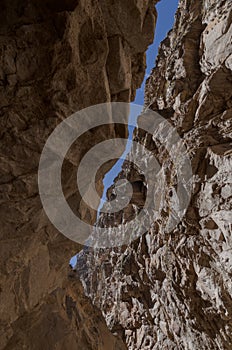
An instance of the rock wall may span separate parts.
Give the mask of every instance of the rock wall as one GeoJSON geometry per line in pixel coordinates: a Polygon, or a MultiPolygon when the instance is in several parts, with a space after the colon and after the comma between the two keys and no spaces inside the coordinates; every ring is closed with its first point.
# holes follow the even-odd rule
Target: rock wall
{"type": "MultiPolygon", "coordinates": [[[[232,212],[232,146],[231,142],[232,112],[232,2],[220,0],[180,0],[174,27],[160,46],[156,65],[146,83],[145,106],[158,112],[176,128],[184,141],[191,159],[194,184],[190,203],[182,221],[168,235],[164,230],[167,213],[163,212],[160,220],[154,221],[150,230],[142,237],[127,247],[92,252],[88,251],[81,254],[77,266],[87,293],[102,311],[110,329],[119,334],[130,350],[172,349],[195,350],[201,349],[224,350],[232,348],[232,286],[231,282],[232,262],[231,238],[232,212]]],[[[162,145],[156,145],[152,137],[138,131],[134,139],[152,150],[162,164],[164,151],[162,145]]],[[[125,164],[120,178],[129,172],[129,181],[140,183],[134,192],[140,206],[144,196],[144,179],[138,175],[125,164]]],[[[115,219],[119,223],[133,215],[132,207],[128,207],[115,219]]],[[[112,224],[112,219],[102,213],[100,225],[112,224]]],[[[114,191],[110,188],[109,195],[114,191]]]]}
{"type": "MultiPolygon", "coordinates": [[[[0,240],[0,349],[77,349],[110,349],[110,345],[105,342],[107,337],[115,344],[98,312],[92,309],[90,302],[86,299],[82,302],[80,288],[75,293],[66,280],[69,258],[82,248],[61,235],[51,224],[43,211],[38,192],[37,174],[40,155],[47,138],[59,122],[74,112],[88,106],[113,100],[129,102],[134,96],[136,88],[141,84],[145,71],[145,50],[152,41],[156,15],[152,1],[121,1],[115,2],[104,0],[99,1],[83,0],[46,0],[39,3],[35,0],[3,0],[0,4],[0,120],[1,145],[0,150],[1,165],[0,188],[1,193],[0,206],[1,234],[0,240]],[[73,316],[79,307],[81,316],[73,316]],[[100,326],[97,330],[93,328],[93,323],[100,326]],[[109,22],[109,16],[115,17],[109,22]]],[[[97,215],[82,206],[80,195],[76,194],[75,176],[76,166],[87,150],[100,141],[108,137],[125,137],[128,131],[122,127],[101,130],[86,134],[76,144],[64,165],[64,192],[74,210],[82,217],[90,217],[91,224],[97,215]]],[[[104,167],[99,177],[98,189],[102,188],[101,180],[108,167],[104,167]]],[[[121,346],[120,341],[115,345],[117,349],[121,346]]]]}
{"type": "Polygon", "coordinates": [[[28,349],[32,350],[45,349],[56,349],[60,350],[79,349],[85,349],[124,350],[125,346],[121,340],[113,335],[107,327],[100,311],[90,303],[89,299],[84,294],[81,284],[75,277],[71,270],[68,278],[63,280],[63,284],[53,291],[49,293],[29,312],[25,312],[12,324],[11,335],[3,349],[28,349]]]}

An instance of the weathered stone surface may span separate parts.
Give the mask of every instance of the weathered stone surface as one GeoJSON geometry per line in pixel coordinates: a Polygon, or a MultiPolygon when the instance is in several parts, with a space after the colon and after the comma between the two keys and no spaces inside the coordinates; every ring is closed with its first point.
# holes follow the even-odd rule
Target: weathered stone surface
{"type": "Polygon", "coordinates": [[[77,349],[125,350],[125,347],[122,341],[111,334],[102,318],[101,312],[91,305],[87,297],[85,297],[80,282],[79,283],[70,271],[68,280],[64,280],[62,286],[47,294],[40,303],[35,306],[32,311],[22,314],[5,332],[1,337],[1,348],[8,349],[58,349],[62,350],[77,349]]]}
{"type": "MultiPolygon", "coordinates": [[[[101,333],[107,332],[102,320],[99,321],[102,329],[92,337],[88,322],[83,337],[91,336],[87,346],[79,337],[81,332],[74,321],[63,315],[61,299],[68,293],[62,287],[70,257],[81,248],[61,235],[51,224],[42,209],[38,193],[37,174],[40,155],[47,138],[59,122],[76,111],[88,106],[113,100],[128,102],[133,97],[145,71],[144,53],[148,44],[152,41],[155,16],[152,13],[152,1],[147,2],[139,1],[122,2],[121,7],[114,9],[114,14],[117,18],[117,29],[108,33],[107,10],[111,3],[106,1],[74,0],[57,1],[47,0],[39,3],[35,0],[2,0],[0,6],[0,133],[1,140],[0,155],[1,162],[0,189],[1,193],[0,206],[1,233],[0,240],[0,349],[41,349],[62,348],[75,349],[78,343],[79,348],[92,349],[109,349],[109,345],[102,343],[101,333]],[[135,25],[124,29],[117,10],[129,15],[132,7],[135,25]],[[136,33],[126,33],[130,36],[147,33],[142,45],[124,36],[125,30],[134,31],[136,26],[136,33]],[[111,40],[118,40],[117,50],[111,40]],[[67,338],[67,345],[63,345],[67,338]]],[[[76,166],[85,152],[95,144],[108,137],[126,137],[127,129],[110,127],[85,134],[75,145],[68,155],[63,168],[64,192],[74,210],[84,217],[88,217],[92,223],[97,215],[84,207],[80,197],[76,192],[75,178],[76,166]]],[[[102,175],[109,169],[105,166],[99,176],[97,185],[100,192],[102,188],[102,175]]],[[[83,307],[82,320],[89,320],[90,314],[83,307]]],[[[86,298],[87,309],[92,307],[86,298]]]]}
{"type": "MultiPolygon", "coordinates": [[[[154,222],[148,233],[129,246],[96,252],[86,251],[80,256],[78,266],[89,266],[89,271],[80,271],[86,291],[97,306],[101,308],[110,329],[120,334],[130,350],[181,349],[188,350],[207,349],[232,349],[232,287],[231,283],[232,255],[231,246],[232,204],[231,200],[232,178],[232,148],[231,138],[232,116],[232,91],[231,56],[232,50],[231,25],[232,2],[228,1],[205,0],[201,1],[180,0],[174,27],[161,45],[156,65],[146,85],[146,106],[157,111],[174,125],[184,140],[191,158],[194,180],[194,186],[189,207],[183,219],[174,230],[168,234],[164,232],[167,213],[161,211],[161,219],[154,222]]],[[[144,133],[139,133],[135,139],[141,142],[156,155],[162,164],[164,152],[162,146],[155,144],[151,136],[145,137],[144,133]]],[[[133,214],[132,208],[128,207],[114,219],[119,222],[133,214]]],[[[102,215],[101,223],[113,223],[112,218],[102,215]]],[[[128,173],[131,181],[138,181],[133,171],[128,173]]],[[[113,193],[113,189],[109,189],[109,196],[113,193]]]]}

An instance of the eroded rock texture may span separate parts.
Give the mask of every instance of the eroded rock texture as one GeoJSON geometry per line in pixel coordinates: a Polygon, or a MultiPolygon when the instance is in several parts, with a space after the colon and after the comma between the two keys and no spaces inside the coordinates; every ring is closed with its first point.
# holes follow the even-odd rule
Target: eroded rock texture
{"type": "MultiPolygon", "coordinates": [[[[116,3],[110,1],[72,0],[48,0],[40,2],[33,0],[3,0],[0,4],[0,110],[1,146],[0,150],[1,166],[0,188],[1,192],[0,207],[1,224],[0,247],[0,349],[109,349],[111,345],[106,342],[106,338],[110,336],[102,318],[97,324],[96,318],[100,317],[98,311],[93,310],[89,301],[85,299],[86,306],[81,305],[78,291],[74,292],[64,282],[66,278],[68,262],[71,256],[81,248],[60,234],[51,224],[43,212],[38,193],[37,174],[40,154],[47,138],[59,122],[74,112],[88,106],[109,101],[128,101],[133,98],[136,89],[142,81],[145,70],[145,50],[152,41],[155,21],[155,12],[152,1],[120,1],[116,3]],[[81,317],[75,314],[80,305],[81,317]],[[99,329],[95,330],[91,327],[95,324],[99,329]]],[[[75,176],[76,166],[85,152],[94,145],[107,137],[126,136],[128,131],[123,127],[117,128],[111,127],[88,133],[79,140],[66,160],[63,169],[64,191],[73,209],[92,223],[97,215],[83,208],[80,196],[76,195],[75,176]]],[[[99,173],[98,186],[100,193],[102,187],[101,180],[107,166],[99,173]]],[[[120,342],[114,346],[117,350],[120,346],[120,342]]],[[[111,344],[117,342],[111,338],[111,344]]]]}
{"type": "Polygon", "coordinates": [[[43,298],[43,302],[38,303],[30,312],[23,313],[12,325],[12,335],[3,349],[61,349],[85,349],[124,350],[125,346],[121,340],[113,335],[107,327],[101,313],[90,303],[89,299],[85,296],[81,284],[70,270],[69,278],[63,280],[63,284],[43,298]]]}
{"type": "MultiPolygon", "coordinates": [[[[167,234],[164,230],[167,212],[161,212],[161,219],[154,222],[149,232],[128,247],[119,248],[91,253],[82,252],[78,266],[88,266],[89,270],[80,271],[87,292],[92,298],[95,304],[102,309],[109,328],[120,334],[130,350],[172,349],[195,350],[202,349],[223,350],[232,348],[232,286],[231,282],[232,264],[231,230],[232,218],[231,206],[232,190],[232,150],[231,146],[232,108],[232,2],[219,0],[180,0],[174,27],[161,45],[156,65],[146,85],[146,106],[157,111],[174,125],[185,142],[192,162],[194,184],[189,207],[183,219],[174,230],[167,234]]],[[[154,143],[153,137],[140,132],[134,138],[155,153],[162,165],[165,156],[163,147],[154,143]]],[[[144,195],[144,180],[133,171],[128,173],[130,181],[141,183],[136,188],[137,198],[144,195]]],[[[120,222],[132,213],[131,207],[115,218],[120,222]]],[[[100,224],[111,220],[103,216],[100,224]]],[[[164,195],[169,192],[169,188],[165,188],[164,195]]],[[[174,187],[171,196],[176,195],[174,187]]],[[[126,173],[125,168],[120,176],[126,173]]],[[[110,188],[109,195],[114,191],[110,188]]]]}

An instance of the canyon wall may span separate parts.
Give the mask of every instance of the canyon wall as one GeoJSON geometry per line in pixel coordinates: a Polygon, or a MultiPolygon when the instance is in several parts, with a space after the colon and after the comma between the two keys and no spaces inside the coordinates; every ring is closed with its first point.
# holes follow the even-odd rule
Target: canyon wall
{"type": "MultiPolygon", "coordinates": [[[[110,334],[101,315],[84,296],[79,284],[67,278],[69,258],[82,248],[66,238],[53,227],[43,211],[38,192],[37,177],[40,154],[49,135],[60,122],[73,113],[83,108],[100,103],[114,101],[130,101],[135,95],[135,91],[142,82],[145,71],[145,52],[148,45],[152,43],[156,14],[153,0],[142,1],[74,0],[47,0],[40,2],[33,0],[3,0],[0,4],[0,120],[1,145],[0,150],[1,166],[0,189],[1,193],[0,206],[1,229],[0,238],[0,349],[124,349],[122,342],[110,334]]],[[[88,217],[91,223],[95,222],[96,214],[84,207],[80,197],[76,192],[75,176],[76,166],[84,154],[95,144],[109,137],[127,137],[126,127],[110,128],[104,127],[99,133],[97,129],[87,133],[76,142],[71,155],[67,156],[63,168],[64,192],[72,208],[82,217],[88,217]]],[[[102,188],[102,178],[108,166],[102,168],[97,182],[100,193],[102,188]]]]}
{"type": "MultiPolygon", "coordinates": [[[[93,251],[88,250],[81,252],[77,265],[78,273],[81,277],[86,292],[97,306],[102,310],[109,328],[120,335],[129,350],[170,350],[174,349],[193,350],[201,349],[224,350],[232,348],[232,286],[231,282],[232,264],[231,230],[232,220],[232,146],[231,142],[232,130],[232,2],[221,0],[180,0],[175,19],[175,25],[161,44],[155,67],[146,83],[145,106],[157,112],[174,126],[184,141],[191,159],[193,178],[193,186],[190,203],[182,220],[172,231],[167,233],[164,229],[168,213],[163,209],[160,219],[153,222],[149,231],[130,245],[126,247],[93,251]]],[[[125,210],[113,217],[102,213],[98,225],[114,225],[114,221],[119,224],[133,217],[135,208],[139,209],[146,193],[146,184],[143,174],[139,174],[126,162],[119,178],[127,177],[132,183],[136,183],[134,201],[125,210]]],[[[171,174],[172,160],[166,162],[166,155],[162,144],[156,144],[154,137],[139,130],[134,133],[134,140],[141,143],[155,155],[161,164],[165,164],[171,174]]],[[[169,200],[171,196],[178,202],[175,186],[169,186],[168,182],[163,194],[169,200]]],[[[108,190],[109,199],[114,191],[113,187],[108,190]]]]}

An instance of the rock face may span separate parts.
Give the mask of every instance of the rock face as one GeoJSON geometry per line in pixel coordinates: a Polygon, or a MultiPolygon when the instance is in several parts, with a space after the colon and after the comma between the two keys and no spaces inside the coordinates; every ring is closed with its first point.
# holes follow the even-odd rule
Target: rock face
{"type": "Polygon", "coordinates": [[[16,320],[12,326],[12,335],[8,341],[4,349],[54,349],[58,349],[62,350],[69,349],[85,349],[124,350],[125,346],[121,340],[113,335],[107,327],[100,311],[94,308],[84,293],[81,285],[71,271],[68,279],[63,281],[63,285],[44,297],[43,302],[38,304],[29,312],[24,313],[16,320]]]}
{"type": "MultiPolygon", "coordinates": [[[[38,192],[37,173],[40,155],[47,138],[59,122],[74,112],[88,106],[113,100],[129,102],[135,94],[136,88],[141,84],[145,71],[145,50],[152,41],[156,14],[153,6],[153,1],[121,1],[115,2],[104,0],[99,1],[81,0],[46,0],[39,3],[35,0],[2,0],[0,6],[0,84],[1,146],[0,150],[1,164],[0,188],[1,194],[0,207],[1,227],[0,242],[0,349],[77,349],[111,349],[110,345],[105,342],[108,336],[112,345],[117,341],[109,333],[98,311],[94,311],[89,301],[81,296],[81,289],[75,291],[66,280],[68,262],[71,256],[82,248],[60,234],[51,224],[43,211],[38,192]],[[99,325],[99,329],[95,331],[92,324],[99,325]],[[78,308],[81,315],[74,316],[78,308]],[[109,22],[109,16],[114,17],[109,22]]],[[[75,176],[76,166],[85,152],[95,144],[108,137],[124,137],[128,134],[126,128],[112,128],[85,134],[78,142],[64,164],[64,192],[70,203],[81,217],[89,217],[91,224],[97,215],[83,208],[80,196],[76,195],[75,176]]],[[[101,180],[108,167],[105,167],[99,175],[98,189],[102,188],[101,180]]],[[[119,340],[115,345],[116,349],[121,347],[119,340]]]]}
{"type": "MultiPolygon", "coordinates": [[[[231,1],[213,0],[180,0],[174,27],[161,45],[156,65],[146,84],[145,106],[158,112],[176,128],[186,144],[191,159],[194,184],[190,203],[183,219],[168,235],[163,229],[166,218],[164,211],[161,219],[153,222],[151,229],[142,237],[129,246],[110,250],[82,253],[78,264],[86,292],[103,312],[109,328],[121,335],[130,350],[182,349],[186,350],[209,349],[232,349],[232,286],[231,282],[232,264],[231,232],[232,218],[232,149],[231,145],[232,111],[232,5],[231,1]]],[[[142,143],[156,155],[162,163],[163,147],[154,143],[152,137],[139,131],[134,139],[142,143]]],[[[137,198],[143,198],[145,181],[125,165],[121,177],[129,171],[129,181],[140,182],[141,186],[136,187],[137,198]]],[[[133,214],[129,206],[115,220],[119,222],[133,214]]],[[[112,223],[108,217],[103,215],[99,224],[112,223]]],[[[109,189],[109,197],[113,190],[109,189]]]]}

